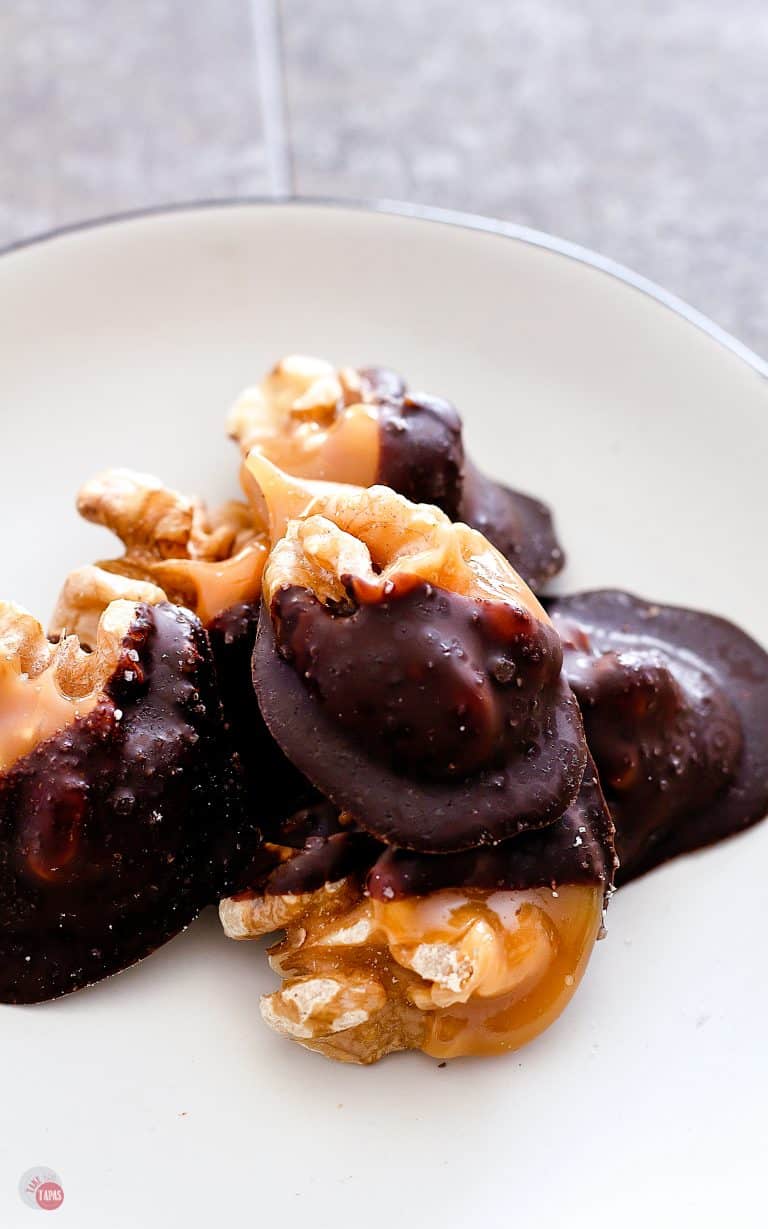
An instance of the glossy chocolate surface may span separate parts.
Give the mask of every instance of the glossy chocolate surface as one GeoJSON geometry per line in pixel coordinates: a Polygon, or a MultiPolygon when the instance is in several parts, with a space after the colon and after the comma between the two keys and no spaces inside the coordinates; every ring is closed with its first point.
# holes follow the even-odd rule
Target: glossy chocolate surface
{"type": "Polygon", "coordinates": [[[582,707],[588,739],[616,825],[621,884],[678,854],[716,842],[760,820],[768,809],[768,655],[740,629],[723,619],[696,611],[655,605],[618,591],[598,591],[550,601],[549,608],[565,643],[565,671],[582,707]]]}
{"type": "Polygon", "coordinates": [[[415,503],[435,504],[453,520],[462,519],[465,462],[460,419],[454,407],[447,402],[421,395],[417,398],[406,397],[399,403],[383,403],[379,413],[380,447],[378,480],[415,503]]]}
{"type": "Polygon", "coordinates": [[[166,604],[138,607],[117,668],[96,709],[35,748],[0,778],[0,1001],[29,1004],[65,994],[129,966],[182,930],[200,910],[234,887],[244,860],[252,858],[255,832],[243,824],[238,788],[221,735],[220,712],[209,648],[200,622],[179,608],[166,604]]]}
{"type": "Polygon", "coordinates": [[[524,611],[500,602],[477,602],[420,581],[404,581],[387,599],[333,611],[299,585],[279,589],[269,610],[262,611],[253,662],[256,691],[267,726],[288,757],[336,807],[350,813],[360,826],[381,840],[405,848],[444,853],[494,843],[556,819],[575,800],[586,765],[586,748],[578,706],[561,673],[562,649],[554,629],[524,611]]]}
{"type": "Polygon", "coordinates": [[[378,480],[415,502],[434,503],[452,519],[463,521],[483,533],[505,556],[531,587],[537,588],[562,569],[565,557],[555,535],[551,512],[544,503],[485,477],[464,453],[461,418],[451,402],[421,394],[409,394],[401,377],[388,369],[374,368],[361,370],[365,399],[380,405],[380,456],[378,480]]]}

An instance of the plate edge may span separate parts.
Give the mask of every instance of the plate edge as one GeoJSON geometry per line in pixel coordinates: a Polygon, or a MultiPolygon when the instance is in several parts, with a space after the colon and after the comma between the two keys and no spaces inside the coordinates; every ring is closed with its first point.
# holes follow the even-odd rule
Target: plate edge
{"type": "Polygon", "coordinates": [[[386,199],[363,199],[287,194],[283,195],[252,195],[171,202],[121,211],[66,224],[16,240],[0,247],[0,258],[76,233],[160,215],[248,206],[294,206],[344,209],[351,212],[381,214],[402,217],[504,237],[558,254],[597,270],[648,296],[698,329],[729,351],[764,378],[768,380],[768,362],[703,313],[653,281],[612,259],[584,246],[523,225],[467,212],[386,199]]]}

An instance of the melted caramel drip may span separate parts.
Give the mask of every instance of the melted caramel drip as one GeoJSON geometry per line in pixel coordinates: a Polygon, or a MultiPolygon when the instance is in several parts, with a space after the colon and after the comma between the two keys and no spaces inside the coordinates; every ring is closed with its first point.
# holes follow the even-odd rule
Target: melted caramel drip
{"type": "Polygon", "coordinates": [[[203,623],[208,623],[221,613],[240,603],[256,601],[260,597],[262,576],[268,553],[266,544],[259,540],[253,540],[231,558],[219,561],[192,559],[179,559],[147,564],[147,573],[172,595],[193,609],[203,623]]]}
{"type": "MultiPolygon", "coordinates": [[[[379,905],[395,959],[412,964],[418,945],[446,945],[465,956],[475,972],[462,986],[460,972],[456,974],[457,991],[429,992],[438,1009],[429,1013],[422,1050],[440,1060],[470,1055],[487,1056],[519,1049],[544,1031],[563,1012],[580,982],[601,925],[603,901],[601,888],[571,885],[558,888],[556,896],[549,888],[520,892],[472,893],[450,892],[419,900],[379,905]],[[392,944],[405,938],[405,948],[392,944]],[[442,1006],[439,999],[452,998],[442,1006]]],[[[427,1004],[418,988],[410,988],[411,998],[426,1009],[427,1004]]]]}
{"type": "Polygon", "coordinates": [[[359,404],[345,408],[328,427],[295,415],[287,420],[284,428],[269,438],[257,439],[251,445],[280,468],[295,476],[311,480],[330,481],[367,487],[376,483],[379,466],[379,424],[371,406],[359,404]]]}

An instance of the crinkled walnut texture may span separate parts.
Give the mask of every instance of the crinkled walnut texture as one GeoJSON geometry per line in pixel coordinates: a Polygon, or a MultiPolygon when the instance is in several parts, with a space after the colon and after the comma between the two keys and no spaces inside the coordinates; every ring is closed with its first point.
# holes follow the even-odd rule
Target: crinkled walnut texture
{"type": "Polygon", "coordinates": [[[85,646],[97,645],[99,626],[103,615],[111,603],[119,600],[154,605],[167,600],[166,592],[157,585],[109,571],[94,565],[88,565],[70,572],[61,589],[49,628],[49,634],[54,640],[73,635],[85,646]]]}
{"type": "Polygon", "coordinates": [[[396,1050],[419,1049],[436,1058],[501,1054],[521,1047],[547,1028],[565,1008],[579,983],[601,925],[603,894],[602,887],[574,886],[518,892],[469,890],[441,891],[428,896],[390,902],[375,901],[363,894],[353,877],[298,896],[243,895],[222,901],[219,914],[228,937],[242,941],[284,929],[286,937],[270,950],[270,965],[284,979],[282,989],[262,999],[262,1015],[267,1024],[290,1039],[337,1060],[369,1064],[396,1050]]]}
{"type": "Polygon", "coordinates": [[[550,511],[541,502],[486,478],[464,453],[461,419],[454,405],[440,398],[408,392],[404,380],[394,372],[381,368],[337,369],[323,360],[294,355],[280,361],[261,385],[246,390],[229,414],[229,432],[239,443],[244,457],[255,450],[289,473],[308,479],[341,482],[365,487],[378,484],[390,487],[414,502],[435,504],[453,520],[464,521],[481,531],[507,557],[531,585],[538,586],[562,568],[564,558],[554,533],[550,511]]]}
{"type": "Polygon", "coordinates": [[[79,512],[86,520],[105,526],[118,536],[125,547],[122,558],[100,563],[102,569],[161,587],[170,601],[190,607],[206,624],[232,606],[258,600],[267,548],[264,531],[251,505],[233,500],[211,514],[200,500],[190,498],[166,487],[154,476],[115,468],[95,477],[80,490],[77,502],[79,512]]]}
{"type": "Polygon", "coordinates": [[[359,600],[378,601],[386,597],[401,580],[421,581],[478,601],[507,603],[545,626],[551,621],[532,591],[502,555],[479,532],[462,523],[454,523],[434,505],[415,504],[387,487],[377,486],[367,489],[335,483],[305,482],[286,474],[255,451],[245,463],[261,494],[273,547],[263,575],[263,597],[268,605],[280,588],[301,584],[326,603],[344,603],[352,593],[359,600]]]}
{"type": "Polygon", "coordinates": [[[556,820],[576,798],[588,756],[578,706],[562,675],[562,646],[543,608],[503,556],[478,533],[428,505],[415,505],[387,488],[311,487],[284,476],[262,457],[252,454],[247,463],[269,506],[271,534],[279,534],[264,574],[264,604],[253,661],[256,690],[266,723],[288,757],[326,797],[379,840],[438,854],[493,843],[556,820]]]}

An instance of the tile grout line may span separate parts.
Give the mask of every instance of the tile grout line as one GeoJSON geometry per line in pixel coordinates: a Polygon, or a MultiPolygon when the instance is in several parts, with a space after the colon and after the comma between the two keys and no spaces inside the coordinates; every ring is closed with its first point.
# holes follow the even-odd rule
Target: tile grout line
{"type": "Polygon", "coordinates": [[[287,116],[286,91],[281,31],[280,0],[249,0],[252,27],[255,46],[255,58],[258,77],[258,92],[261,106],[263,134],[269,192],[272,197],[286,197],[294,192],[294,179],[287,116]]]}

